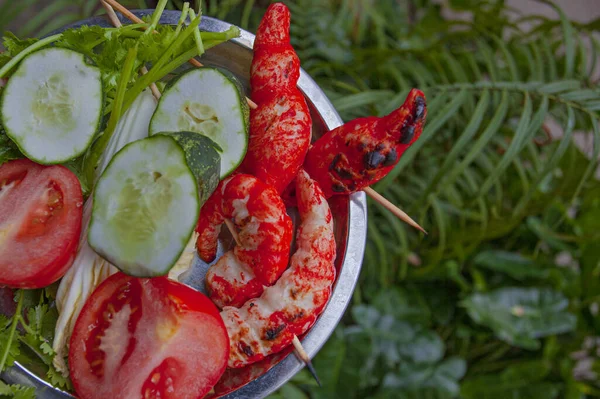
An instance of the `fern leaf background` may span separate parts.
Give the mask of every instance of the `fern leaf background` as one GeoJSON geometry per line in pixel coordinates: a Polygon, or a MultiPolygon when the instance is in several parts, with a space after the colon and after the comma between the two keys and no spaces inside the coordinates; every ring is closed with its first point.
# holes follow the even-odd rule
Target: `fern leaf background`
{"type": "MultiPolygon", "coordinates": [[[[426,0],[298,0],[286,2],[292,11],[292,40],[305,68],[322,87],[345,120],[368,115],[385,115],[402,103],[411,87],[418,87],[427,94],[429,119],[420,140],[404,155],[395,170],[374,187],[417,219],[430,233],[424,237],[404,225],[375,203],[369,203],[369,236],[360,284],[342,324],[314,361],[325,386],[319,390],[304,371],[272,398],[569,398],[600,397],[600,320],[598,316],[600,305],[600,185],[595,177],[600,149],[598,66],[600,19],[581,24],[568,19],[563,10],[550,1],[538,0],[539,13],[524,16],[501,0],[452,0],[442,4],[426,0]]],[[[8,28],[22,11],[22,22],[11,26],[22,35],[42,34],[64,24],[101,11],[96,1],[44,1],[0,2],[0,28],[8,28]]],[[[258,0],[202,1],[203,12],[254,31],[269,1],[258,0]]],[[[152,1],[124,1],[132,8],[152,7],[152,1]]],[[[181,1],[172,0],[170,8],[181,8],[181,1]]]]}

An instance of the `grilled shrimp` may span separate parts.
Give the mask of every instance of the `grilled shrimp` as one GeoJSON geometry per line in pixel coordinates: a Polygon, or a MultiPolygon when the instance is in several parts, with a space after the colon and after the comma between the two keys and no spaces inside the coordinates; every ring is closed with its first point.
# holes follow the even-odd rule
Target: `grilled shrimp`
{"type": "Polygon", "coordinates": [[[274,3],[269,7],[258,28],[254,45],[254,52],[251,69],[251,96],[258,106],[250,115],[250,133],[248,150],[240,170],[253,175],[275,188],[279,194],[285,189],[297,174],[303,162],[309,147],[312,130],[312,121],[306,101],[296,85],[300,74],[300,62],[290,43],[289,29],[290,25],[290,12],[283,3],[274,3]]]}
{"type": "Polygon", "coordinates": [[[269,286],[275,283],[287,266],[292,238],[293,226],[281,199],[275,190],[250,175],[238,174],[223,180],[202,208],[196,231],[200,234],[195,244],[200,258],[206,262],[211,262],[216,258],[217,243],[220,227],[226,219],[232,218],[235,225],[239,230],[240,245],[224,254],[207,272],[206,283],[209,296],[217,306],[240,306],[249,299],[259,296],[263,290],[263,286],[269,286]]]}
{"type": "Polygon", "coordinates": [[[298,205],[301,221],[296,240],[298,249],[291,258],[290,266],[273,287],[266,287],[260,298],[249,300],[241,308],[225,307],[221,313],[230,337],[230,355],[228,366],[232,368],[239,368],[258,361],[271,354],[279,352],[290,344],[294,336],[303,334],[311,327],[328,302],[335,277],[334,261],[336,254],[332,215],[328,204],[317,183],[301,169],[296,180],[298,197],[298,205]]]}
{"type": "Polygon", "coordinates": [[[359,118],[349,122],[327,133],[313,144],[308,153],[303,166],[312,178],[317,180],[328,198],[334,195],[347,194],[357,191],[377,182],[390,172],[397,163],[402,155],[419,137],[423,129],[427,112],[424,93],[414,88],[408,95],[403,105],[388,115],[381,118],[375,117],[359,118]]]}

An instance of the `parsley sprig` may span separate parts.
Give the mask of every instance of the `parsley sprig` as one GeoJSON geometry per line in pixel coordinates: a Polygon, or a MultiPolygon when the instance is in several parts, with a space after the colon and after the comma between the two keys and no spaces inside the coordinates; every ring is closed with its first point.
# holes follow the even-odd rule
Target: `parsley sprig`
{"type": "MultiPolygon", "coordinates": [[[[72,383],[53,367],[53,362],[55,354],[51,344],[58,315],[54,302],[54,296],[50,288],[39,290],[18,290],[14,296],[17,303],[15,313],[9,318],[0,314],[0,372],[11,366],[17,361],[22,363],[33,369],[45,371],[46,380],[54,386],[68,390],[72,390],[72,383]]],[[[0,397],[25,398],[34,397],[29,388],[10,385],[0,382],[0,397]]]]}

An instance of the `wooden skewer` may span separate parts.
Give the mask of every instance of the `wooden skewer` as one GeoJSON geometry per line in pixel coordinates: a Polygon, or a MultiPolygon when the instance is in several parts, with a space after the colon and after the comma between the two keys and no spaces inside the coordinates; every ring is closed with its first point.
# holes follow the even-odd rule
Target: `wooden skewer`
{"type": "MultiPolygon", "coordinates": [[[[307,368],[319,386],[321,386],[321,382],[311,361],[308,355],[304,349],[300,341],[295,334],[292,343],[295,349],[295,353],[302,362],[304,362],[307,368]]],[[[235,241],[238,246],[242,246],[235,226],[233,222],[229,219],[225,219],[225,223],[235,241]]]]}
{"type": "MultiPolygon", "coordinates": [[[[133,22],[138,23],[143,23],[143,20],[142,20],[117,1],[115,0],[100,0],[104,3],[105,2],[113,8],[120,12],[128,19],[133,22]]],[[[196,67],[201,67],[204,65],[194,58],[189,60],[190,64],[196,67]]],[[[247,102],[251,109],[257,109],[257,104],[250,99],[246,97],[247,102]]]]}
{"type": "MultiPolygon", "coordinates": [[[[390,211],[401,220],[411,226],[426,234],[428,233],[408,215],[403,211],[384,197],[369,187],[362,190],[374,200],[390,211]]],[[[104,3],[105,2],[119,11],[127,18],[133,22],[138,23],[142,23],[144,22],[116,0],[100,0],[104,3]]],[[[251,109],[256,109],[258,105],[250,99],[246,97],[248,103],[251,109]]],[[[194,58],[188,62],[197,67],[201,67],[203,65],[194,58]]]]}
{"type": "Polygon", "coordinates": [[[313,377],[316,381],[319,387],[322,387],[321,382],[313,365],[311,360],[306,352],[297,336],[295,334],[292,342],[294,346],[295,351],[298,356],[305,364],[307,368],[313,377]]]}
{"type": "Polygon", "coordinates": [[[429,234],[425,230],[408,215],[380,194],[371,188],[366,186],[363,190],[366,194],[390,211],[396,216],[404,222],[414,227],[419,230],[425,234],[429,234]]]}

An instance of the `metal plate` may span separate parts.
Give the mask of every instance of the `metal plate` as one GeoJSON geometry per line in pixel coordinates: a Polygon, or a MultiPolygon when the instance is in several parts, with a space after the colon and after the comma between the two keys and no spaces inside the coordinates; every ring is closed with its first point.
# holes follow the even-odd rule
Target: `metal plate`
{"type": "MultiPolygon", "coordinates": [[[[337,277],[331,298],[325,310],[311,329],[302,339],[302,343],[311,359],[326,342],[339,322],[350,300],[359,276],[365,248],[367,224],[367,209],[365,193],[359,192],[348,197],[342,196],[333,198],[329,201],[335,221],[335,230],[338,254],[336,261],[337,277]]],[[[215,388],[218,396],[224,395],[227,399],[263,398],[277,389],[295,375],[304,366],[288,349],[287,353],[272,356],[254,366],[227,372],[215,388]]],[[[210,49],[201,59],[205,65],[223,67],[236,75],[248,91],[249,75],[254,37],[251,33],[242,30],[240,37],[210,49]]],[[[340,117],[318,85],[302,69],[298,85],[307,99],[313,119],[313,137],[318,138],[325,132],[342,124],[340,117]]],[[[3,373],[1,377],[9,383],[28,384],[38,388],[38,399],[60,399],[74,397],[52,387],[17,362],[14,367],[3,373]]],[[[183,282],[203,291],[203,279],[207,266],[196,257],[192,270],[184,276],[183,282]]],[[[214,32],[227,30],[231,25],[222,21],[207,17],[202,17],[201,30],[214,32]]],[[[111,26],[105,17],[94,17],[66,27],[54,33],[70,28],[87,25],[111,26]]],[[[165,11],[160,21],[161,24],[177,24],[180,15],[179,11],[165,11]]],[[[133,11],[138,16],[150,15],[153,10],[133,11]]],[[[227,240],[220,240],[220,254],[228,246],[227,240]]],[[[125,25],[129,22],[121,18],[125,25]]]]}

